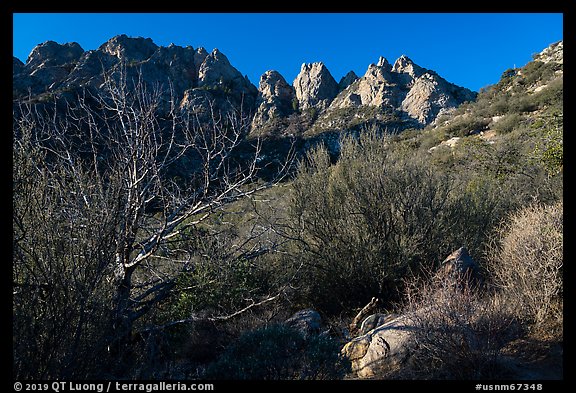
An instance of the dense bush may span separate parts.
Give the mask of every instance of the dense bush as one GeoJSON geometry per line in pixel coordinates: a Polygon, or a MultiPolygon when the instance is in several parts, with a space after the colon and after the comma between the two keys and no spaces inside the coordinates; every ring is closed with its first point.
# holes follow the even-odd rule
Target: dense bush
{"type": "Polygon", "coordinates": [[[518,317],[537,326],[546,325],[553,329],[548,333],[561,334],[563,302],[563,202],[547,206],[529,205],[515,213],[499,231],[501,242],[492,254],[491,270],[496,284],[502,291],[507,300],[512,304],[518,317]]]}
{"type": "Polygon", "coordinates": [[[473,116],[463,116],[454,121],[450,122],[444,129],[447,134],[451,136],[457,136],[462,137],[467,135],[471,133],[478,132],[485,129],[491,120],[481,116],[475,115],[473,116]]]}
{"type": "Polygon", "coordinates": [[[220,313],[226,313],[244,307],[247,298],[252,298],[268,291],[265,273],[260,265],[253,259],[249,258],[245,255],[232,253],[234,241],[242,241],[230,233],[216,233],[208,231],[193,231],[199,234],[184,237],[183,240],[194,263],[191,268],[178,275],[174,292],[179,293],[172,303],[175,318],[187,318],[196,310],[216,310],[220,313]]]}
{"type": "Polygon", "coordinates": [[[514,113],[506,115],[493,124],[492,128],[496,130],[500,134],[509,133],[514,129],[520,126],[520,123],[523,119],[521,115],[514,113]]]}
{"type": "Polygon", "coordinates": [[[479,180],[432,165],[428,153],[416,152],[399,144],[391,147],[389,137],[369,133],[360,135],[359,139],[347,138],[342,141],[339,161],[331,166],[328,153],[322,148],[310,154],[294,183],[294,193],[291,211],[292,226],[296,258],[304,264],[299,290],[300,295],[314,306],[331,313],[363,305],[373,296],[379,296],[386,302],[397,298],[401,290],[402,280],[406,275],[417,274],[422,267],[434,265],[456,248],[465,245],[471,250],[480,251],[485,240],[485,231],[498,221],[499,188],[488,179],[481,184],[479,180]]]}
{"type": "Polygon", "coordinates": [[[209,366],[204,377],[211,379],[228,379],[232,380],[243,379],[267,380],[338,379],[342,378],[349,368],[348,362],[340,356],[340,343],[328,336],[316,335],[305,337],[299,331],[284,325],[273,325],[247,332],[235,342],[229,346],[220,358],[214,363],[209,366]]]}

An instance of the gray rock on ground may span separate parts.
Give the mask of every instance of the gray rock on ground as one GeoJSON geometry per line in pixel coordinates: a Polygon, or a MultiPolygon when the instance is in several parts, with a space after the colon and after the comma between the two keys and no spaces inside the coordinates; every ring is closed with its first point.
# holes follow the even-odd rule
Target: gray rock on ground
{"type": "Polygon", "coordinates": [[[437,273],[437,277],[453,280],[454,284],[461,285],[465,284],[474,285],[479,285],[482,281],[482,275],[478,263],[470,256],[466,247],[460,247],[460,248],[451,253],[442,263],[437,273]]]}
{"type": "Polygon", "coordinates": [[[285,324],[299,331],[306,337],[311,335],[320,333],[320,330],[322,322],[320,314],[316,311],[311,309],[306,309],[297,312],[284,322],[285,324]]]}

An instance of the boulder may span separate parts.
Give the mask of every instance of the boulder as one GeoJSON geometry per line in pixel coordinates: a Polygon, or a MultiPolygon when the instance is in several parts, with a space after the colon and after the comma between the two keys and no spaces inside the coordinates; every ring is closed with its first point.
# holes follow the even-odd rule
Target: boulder
{"type": "Polygon", "coordinates": [[[382,325],[391,318],[388,314],[377,313],[369,316],[364,319],[361,324],[359,331],[359,335],[363,335],[376,328],[382,325]]]}
{"type": "Polygon", "coordinates": [[[299,331],[306,337],[311,335],[320,333],[321,323],[322,323],[320,314],[316,311],[311,309],[306,309],[297,312],[284,322],[285,324],[299,331]]]}
{"type": "Polygon", "coordinates": [[[442,263],[437,273],[437,278],[452,280],[455,284],[460,286],[467,285],[479,285],[482,281],[482,276],[479,265],[477,263],[469,254],[467,248],[461,246],[460,248],[451,253],[442,263]]]}
{"type": "Polygon", "coordinates": [[[379,376],[400,366],[405,362],[409,355],[409,346],[414,328],[409,313],[390,320],[381,325],[350,341],[342,348],[342,354],[350,360],[352,371],[360,378],[371,378],[379,376]]]}

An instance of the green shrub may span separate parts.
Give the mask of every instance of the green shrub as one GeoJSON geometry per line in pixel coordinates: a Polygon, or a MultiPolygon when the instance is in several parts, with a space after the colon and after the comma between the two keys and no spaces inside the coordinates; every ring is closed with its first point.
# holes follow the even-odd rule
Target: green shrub
{"type": "Polygon", "coordinates": [[[550,62],[546,63],[539,61],[532,61],[522,68],[522,79],[524,83],[528,86],[536,82],[541,81],[546,81],[551,79],[555,75],[555,71],[561,69],[562,65],[554,62],[550,62]]]}
{"type": "MultiPolygon", "coordinates": [[[[232,248],[231,243],[237,238],[232,234],[220,229],[220,234],[213,231],[194,230],[194,234],[186,233],[178,247],[187,247],[194,263],[192,268],[180,274],[176,281],[176,286],[174,292],[178,294],[171,305],[174,318],[188,318],[193,310],[212,309],[218,309],[222,312],[228,312],[244,307],[247,299],[264,293],[270,289],[266,284],[265,273],[256,260],[230,253],[232,248]]],[[[239,227],[242,223],[233,223],[234,227],[239,227]]]]}
{"type": "Polygon", "coordinates": [[[542,117],[532,125],[534,135],[536,140],[534,145],[533,154],[536,158],[546,169],[549,175],[555,175],[561,172],[563,165],[563,115],[553,111],[549,116],[542,117]]]}
{"type": "Polygon", "coordinates": [[[490,119],[477,115],[472,116],[460,117],[450,123],[444,127],[446,133],[451,136],[457,136],[462,137],[474,132],[482,130],[486,128],[490,121],[490,119]]]}
{"type": "Polygon", "coordinates": [[[506,115],[496,122],[492,124],[492,128],[496,130],[499,134],[503,134],[508,133],[518,127],[523,119],[521,115],[514,113],[506,115]]]}
{"type": "Polygon", "coordinates": [[[534,94],[534,101],[538,103],[538,105],[548,107],[554,107],[558,109],[558,110],[562,110],[563,104],[563,78],[559,78],[550,82],[545,88],[534,94]]]}
{"type": "Polygon", "coordinates": [[[287,326],[277,324],[244,333],[235,343],[230,345],[219,359],[208,367],[204,376],[210,379],[251,380],[336,379],[342,378],[349,371],[349,366],[346,360],[340,356],[340,344],[329,336],[317,335],[306,338],[297,330],[287,326]]]}
{"type": "Polygon", "coordinates": [[[464,244],[472,250],[480,249],[485,239],[485,231],[498,221],[499,185],[495,180],[489,180],[486,186],[476,189],[466,187],[472,180],[460,172],[434,165],[428,152],[415,151],[397,143],[391,143],[391,137],[367,133],[356,139],[349,137],[342,141],[339,161],[332,166],[328,152],[323,148],[309,154],[307,163],[302,166],[294,183],[294,194],[290,213],[292,231],[295,259],[302,263],[299,293],[302,302],[330,314],[363,305],[375,295],[387,302],[398,299],[404,276],[417,273],[422,267],[439,262],[440,258],[464,244]]]}
{"type": "Polygon", "coordinates": [[[536,111],[539,107],[538,103],[534,96],[526,93],[522,94],[517,94],[511,97],[509,101],[509,111],[513,113],[523,113],[532,112],[536,111]]]}
{"type": "Polygon", "coordinates": [[[503,94],[495,100],[489,105],[489,113],[485,114],[489,116],[501,115],[507,113],[509,110],[509,96],[504,94],[503,94]]]}

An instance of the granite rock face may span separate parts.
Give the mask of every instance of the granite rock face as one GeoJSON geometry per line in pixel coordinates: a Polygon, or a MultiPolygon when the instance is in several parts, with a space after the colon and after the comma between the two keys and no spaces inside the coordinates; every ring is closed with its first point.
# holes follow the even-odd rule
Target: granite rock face
{"type": "Polygon", "coordinates": [[[18,60],[13,62],[13,73],[19,75],[14,80],[14,91],[23,94],[39,94],[49,89],[53,89],[60,85],[77,63],[84,52],[80,45],[74,42],[61,45],[53,41],[47,41],[36,46],[29,55],[25,64],[18,60]]]}
{"type": "Polygon", "coordinates": [[[220,86],[237,91],[245,92],[256,93],[256,88],[235,68],[231,65],[227,57],[216,48],[211,53],[206,56],[199,67],[198,76],[198,87],[209,86],[213,87],[220,86]]]}
{"type": "Polygon", "coordinates": [[[47,41],[36,46],[29,55],[25,66],[30,70],[36,69],[41,67],[60,66],[75,62],[80,58],[84,51],[79,44],[74,42],[63,44],[59,44],[53,41],[47,41]]]}
{"type": "Polygon", "coordinates": [[[98,50],[102,52],[130,62],[134,62],[143,61],[151,57],[154,52],[159,48],[150,38],[145,38],[139,37],[135,38],[131,38],[124,34],[112,38],[98,48],[98,50]]]}
{"type": "Polygon", "coordinates": [[[465,101],[473,100],[476,94],[469,90],[450,83],[433,72],[417,65],[408,57],[403,55],[392,65],[381,56],[377,64],[370,64],[364,76],[352,83],[336,97],[328,109],[327,113],[339,109],[347,108],[374,107],[398,113],[404,118],[419,126],[424,126],[433,122],[442,113],[452,110],[465,101]]]}
{"type": "Polygon", "coordinates": [[[552,44],[547,47],[536,56],[534,60],[540,61],[545,63],[552,62],[563,64],[563,40],[552,44]]]}
{"type": "Polygon", "coordinates": [[[294,88],[287,83],[282,75],[276,71],[272,70],[265,72],[260,79],[257,102],[257,109],[253,121],[253,126],[258,127],[273,119],[280,117],[286,117],[293,113],[297,103],[294,88]]]}
{"type": "Polygon", "coordinates": [[[332,76],[326,67],[322,62],[306,63],[302,64],[300,72],[297,76],[293,83],[300,110],[305,110],[310,108],[314,108],[321,111],[327,108],[339,91],[338,84],[332,76]]]}

